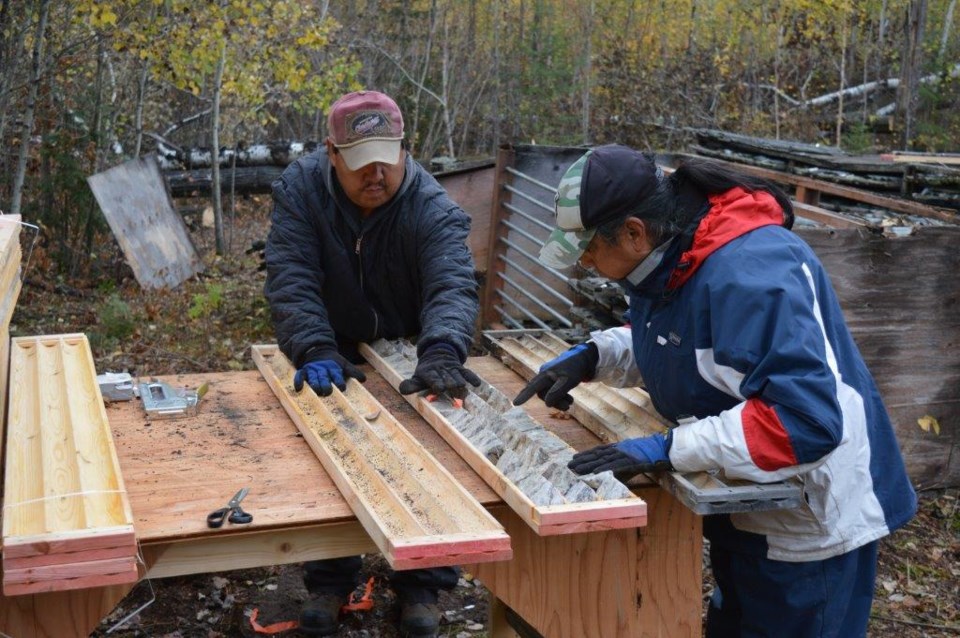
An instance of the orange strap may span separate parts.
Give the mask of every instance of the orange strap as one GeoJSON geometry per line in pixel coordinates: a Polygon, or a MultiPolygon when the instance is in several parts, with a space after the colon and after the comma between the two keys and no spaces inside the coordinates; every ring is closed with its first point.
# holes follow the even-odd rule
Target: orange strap
{"type": "Polygon", "coordinates": [[[265,626],[261,626],[256,620],[259,612],[258,608],[254,608],[250,616],[250,622],[251,626],[256,633],[269,634],[274,634],[296,628],[299,626],[297,621],[288,621],[275,623],[265,626]]]}
{"type": "Polygon", "coordinates": [[[371,610],[374,606],[374,601],[372,597],[372,592],[374,584],[374,577],[370,577],[366,584],[364,594],[359,600],[355,600],[355,592],[351,592],[348,603],[341,608],[342,612],[363,611],[371,610]]]}
{"type": "MultiPolygon", "coordinates": [[[[457,398],[452,398],[451,401],[453,406],[459,409],[463,408],[463,399],[457,398]]],[[[435,402],[438,398],[438,396],[434,394],[429,394],[425,396],[425,397],[428,402],[435,402]]]]}

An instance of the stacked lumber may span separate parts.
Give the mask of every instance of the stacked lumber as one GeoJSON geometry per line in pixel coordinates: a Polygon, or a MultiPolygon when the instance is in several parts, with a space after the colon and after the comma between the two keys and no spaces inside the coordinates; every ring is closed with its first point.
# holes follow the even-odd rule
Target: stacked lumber
{"type": "Polygon", "coordinates": [[[307,386],[298,394],[293,388],[295,369],[274,344],[252,347],[253,358],[262,375],[324,467],[371,538],[394,570],[507,560],[512,557],[509,537],[500,525],[442,465],[357,381],[350,380],[345,391],[334,390],[330,397],[320,397],[307,386]]]}
{"type": "Polygon", "coordinates": [[[957,224],[956,212],[960,210],[960,157],[956,154],[924,154],[901,152],[883,155],[853,155],[831,146],[747,136],[711,129],[692,129],[698,143],[690,145],[689,150],[698,155],[758,168],[767,171],[764,175],[777,174],[828,182],[876,193],[886,193],[903,204],[915,204],[915,209],[891,208],[888,204],[866,201],[857,206],[850,205],[850,200],[856,201],[856,196],[837,195],[836,211],[877,220],[894,216],[914,224],[928,224],[930,219],[957,224]]]}
{"type": "Polygon", "coordinates": [[[9,327],[21,286],[21,261],[22,257],[19,239],[20,229],[20,215],[2,215],[0,219],[0,400],[0,441],[4,432],[7,384],[9,368],[10,338],[9,327]]]}
{"type": "MultiPolygon", "coordinates": [[[[567,443],[550,432],[521,408],[513,407],[509,399],[484,380],[480,387],[469,392],[461,407],[446,399],[433,401],[418,394],[407,395],[406,399],[445,440],[538,535],[545,536],[645,526],[647,518],[646,502],[634,495],[608,472],[580,477],[566,467],[575,451],[567,443]]],[[[379,340],[371,345],[361,344],[361,353],[396,390],[401,381],[412,374],[416,366],[416,349],[408,342],[379,340]]]]}
{"type": "Polygon", "coordinates": [[[69,334],[14,338],[11,344],[9,405],[2,535],[3,539],[3,590],[6,595],[38,593],[136,582],[138,575],[133,518],[95,373],[92,354],[85,334],[69,334]]]}

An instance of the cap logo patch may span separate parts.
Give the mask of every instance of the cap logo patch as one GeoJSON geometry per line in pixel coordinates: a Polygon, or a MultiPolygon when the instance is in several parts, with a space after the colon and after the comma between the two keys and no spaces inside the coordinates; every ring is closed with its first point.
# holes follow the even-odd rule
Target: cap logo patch
{"type": "Polygon", "coordinates": [[[348,140],[352,141],[360,138],[381,135],[391,135],[390,130],[390,123],[388,117],[384,113],[377,111],[362,111],[348,116],[346,126],[348,133],[348,140]]]}

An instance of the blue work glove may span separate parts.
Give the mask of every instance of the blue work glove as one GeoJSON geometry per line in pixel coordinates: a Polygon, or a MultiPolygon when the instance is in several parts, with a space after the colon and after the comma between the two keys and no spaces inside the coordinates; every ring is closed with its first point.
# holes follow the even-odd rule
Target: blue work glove
{"type": "Polygon", "coordinates": [[[312,360],[302,366],[296,373],[294,377],[294,388],[298,393],[302,390],[304,381],[320,396],[328,396],[332,393],[333,385],[342,391],[346,390],[346,379],[354,378],[361,382],[366,380],[365,374],[333,349],[310,352],[312,360]]]}
{"type": "Polygon", "coordinates": [[[520,392],[513,401],[513,405],[518,406],[526,402],[536,393],[548,407],[567,411],[574,400],[568,392],[584,381],[590,381],[595,375],[599,357],[598,347],[592,341],[573,347],[542,366],[540,370],[520,392]]]}
{"type": "Polygon", "coordinates": [[[400,382],[399,393],[406,395],[428,389],[433,394],[445,394],[452,398],[465,398],[467,391],[466,384],[469,383],[475,387],[481,385],[481,380],[475,373],[463,366],[456,348],[446,343],[438,342],[429,346],[419,358],[413,376],[400,382]]]}
{"type": "Polygon", "coordinates": [[[673,470],[669,455],[672,439],[672,431],[667,434],[656,434],[646,437],[627,439],[618,443],[601,445],[575,454],[568,464],[568,468],[579,475],[611,471],[619,478],[624,479],[642,473],[673,470]]]}

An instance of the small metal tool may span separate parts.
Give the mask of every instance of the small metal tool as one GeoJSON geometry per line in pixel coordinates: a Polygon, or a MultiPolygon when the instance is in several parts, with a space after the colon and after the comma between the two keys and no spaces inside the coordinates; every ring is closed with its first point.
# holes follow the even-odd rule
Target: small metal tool
{"type": "Polygon", "coordinates": [[[175,418],[195,414],[198,410],[199,401],[204,396],[208,389],[208,384],[204,383],[195,391],[184,389],[175,389],[166,383],[156,380],[145,382],[139,382],[138,387],[139,394],[148,415],[157,418],[175,418]]]}
{"type": "Polygon", "coordinates": [[[234,524],[247,524],[253,521],[253,516],[242,509],[240,503],[250,490],[246,486],[237,492],[230,500],[225,507],[214,510],[207,517],[207,523],[210,528],[220,528],[226,520],[234,524]]]}
{"type": "Polygon", "coordinates": [[[116,401],[125,401],[132,400],[135,395],[135,386],[132,376],[128,373],[117,373],[107,372],[96,377],[97,382],[104,400],[109,402],[116,401]]]}

